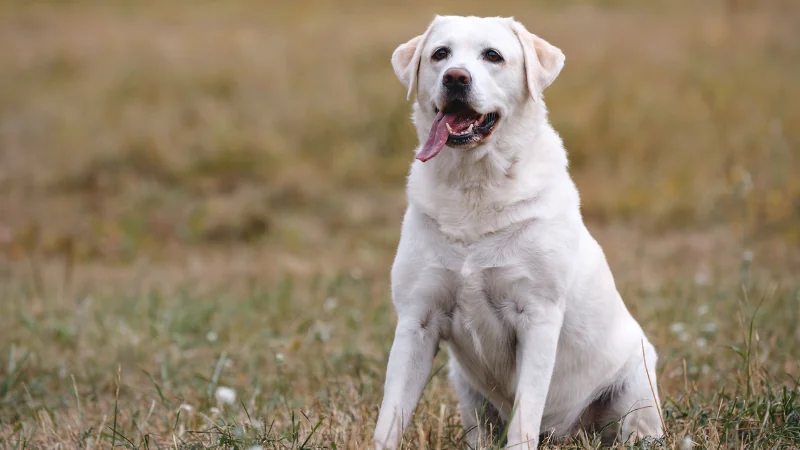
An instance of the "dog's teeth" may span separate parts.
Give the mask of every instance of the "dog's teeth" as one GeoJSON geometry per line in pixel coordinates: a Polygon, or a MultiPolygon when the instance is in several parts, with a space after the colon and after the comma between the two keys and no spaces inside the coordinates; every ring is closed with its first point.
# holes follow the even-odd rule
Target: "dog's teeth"
{"type": "Polygon", "coordinates": [[[474,125],[475,124],[470,124],[465,134],[471,133],[473,131],[474,125]]]}
{"type": "Polygon", "coordinates": [[[450,134],[454,134],[454,132],[449,124],[450,123],[446,123],[446,127],[448,131],[450,134]]]}

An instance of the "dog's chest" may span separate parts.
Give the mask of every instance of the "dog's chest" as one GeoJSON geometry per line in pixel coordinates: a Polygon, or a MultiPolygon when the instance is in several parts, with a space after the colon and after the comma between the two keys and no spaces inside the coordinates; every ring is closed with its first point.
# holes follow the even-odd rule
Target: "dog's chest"
{"type": "MultiPolygon", "coordinates": [[[[484,187],[468,189],[439,184],[427,180],[423,182],[410,183],[408,194],[422,212],[433,219],[443,235],[451,239],[474,242],[489,234],[497,232],[509,226],[515,221],[523,218],[519,213],[519,206],[513,206],[521,200],[510,193],[484,187]]],[[[411,179],[418,178],[417,173],[412,172],[411,179]]]]}
{"type": "Polygon", "coordinates": [[[504,398],[513,398],[513,391],[516,362],[516,336],[514,324],[525,299],[523,292],[526,278],[517,266],[510,266],[478,269],[463,267],[458,274],[458,287],[455,292],[455,305],[452,312],[449,333],[445,338],[450,343],[451,356],[456,359],[472,382],[486,392],[495,391],[504,398]]]}

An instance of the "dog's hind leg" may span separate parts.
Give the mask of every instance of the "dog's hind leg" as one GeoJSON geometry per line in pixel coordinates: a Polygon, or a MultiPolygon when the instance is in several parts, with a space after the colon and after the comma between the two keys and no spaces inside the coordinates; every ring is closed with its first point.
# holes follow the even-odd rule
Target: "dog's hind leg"
{"type": "Polygon", "coordinates": [[[657,356],[653,347],[649,342],[645,341],[645,347],[646,365],[640,354],[638,360],[617,386],[611,388],[599,399],[593,404],[587,412],[591,412],[595,430],[602,430],[603,442],[609,442],[613,441],[628,442],[648,438],[659,438],[663,436],[663,431],[660,412],[660,402],[657,389],[655,368],[657,356]]]}
{"type": "Polygon", "coordinates": [[[478,449],[486,448],[497,442],[504,429],[504,421],[495,406],[484,396],[470,385],[462,373],[460,367],[452,355],[449,362],[449,375],[457,394],[462,423],[465,434],[464,442],[469,446],[465,448],[478,449]]]}

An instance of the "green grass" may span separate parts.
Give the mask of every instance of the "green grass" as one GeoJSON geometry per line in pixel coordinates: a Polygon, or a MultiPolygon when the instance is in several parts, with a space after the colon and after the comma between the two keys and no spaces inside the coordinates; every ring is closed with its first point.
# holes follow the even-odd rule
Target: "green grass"
{"type": "MultiPolygon", "coordinates": [[[[403,185],[416,139],[408,119],[410,108],[388,62],[394,47],[421,32],[434,13],[513,15],[567,53],[566,69],[546,94],[552,122],[565,140],[587,223],[605,249],[624,300],[659,351],[658,378],[669,439],[648,448],[687,448],[689,438],[701,448],[800,448],[800,249],[800,86],[800,10],[794,2],[585,1],[547,2],[449,0],[392,5],[361,1],[272,3],[241,0],[234,2],[0,2],[0,210],[0,448],[346,448],[366,448],[376,419],[395,318],[390,302],[388,276],[405,204],[403,185]],[[235,389],[237,401],[224,405],[215,396],[219,387],[235,389]]],[[[455,397],[447,382],[444,350],[405,438],[405,448],[463,448],[455,397]]],[[[597,448],[594,436],[580,436],[546,448],[597,448]]]]}
{"type": "MultiPolygon", "coordinates": [[[[110,292],[63,303],[42,299],[22,286],[2,292],[6,313],[0,324],[12,345],[7,349],[0,392],[0,422],[4,423],[3,443],[10,447],[37,447],[53,441],[69,446],[104,447],[113,441],[130,448],[156,448],[178,444],[187,448],[247,448],[258,443],[266,448],[363,448],[376,418],[393,321],[384,281],[343,275],[316,278],[300,284],[290,278],[279,279],[269,289],[259,282],[233,290],[222,287],[201,289],[191,286],[110,292]],[[234,404],[220,404],[213,395],[219,385],[234,388],[238,395],[234,404]]],[[[680,283],[645,292],[625,292],[634,309],[651,304],[659,305],[637,314],[660,349],[659,376],[664,402],[664,416],[672,444],[688,436],[704,448],[789,448],[800,444],[800,403],[796,375],[798,370],[796,328],[800,285],[775,286],[756,283],[742,290],[680,283]]],[[[454,397],[447,385],[444,354],[440,357],[407,437],[407,448],[421,448],[420,438],[430,447],[457,448],[462,435],[454,397]]],[[[597,440],[590,435],[560,443],[560,448],[596,448],[597,440]]]]}

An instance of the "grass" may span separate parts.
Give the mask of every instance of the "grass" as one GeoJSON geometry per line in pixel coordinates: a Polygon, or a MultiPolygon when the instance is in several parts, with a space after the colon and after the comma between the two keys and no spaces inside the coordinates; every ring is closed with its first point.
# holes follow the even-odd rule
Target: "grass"
{"type": "MultiPolygon", "coordinates": [[[[655,448],[687,448],[687,438],[703,448],[800,448],[800,176],[800,90],[795,79],[800,70],[800,9],[792,2],[569,2],[420,2],[389,6],[357,0],[284,4],[243,0],[232,2],[0,3],[0,217],[0,448],[366,448],[375,423],[395,317],[389,301],[388,276],[404,204],[402,188],[415,140],[402,88],[387,62],[394,47],[422,30],[434,13],[513,15],[567,53],[567,67],[546,94],[552,121],[566,142],[588,225],[606,251],[623,297],[659,351],[658,372],[668,438],[655,448]],[[217,395],[220,386],[237,392],[233,403],[217,395]]],[[[462,431],[453,392],[447,384],[444,350],[404,440],[406,448],[461,448],[462,431]]],[[[544,444],[546,448],[597,448],[593,435],[544,444]]]]}

